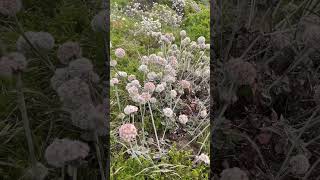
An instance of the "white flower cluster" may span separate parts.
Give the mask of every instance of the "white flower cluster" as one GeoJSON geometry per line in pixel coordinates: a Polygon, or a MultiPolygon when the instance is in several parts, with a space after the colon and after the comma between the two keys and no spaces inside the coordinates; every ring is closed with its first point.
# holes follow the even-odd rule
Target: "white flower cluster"
{"type": "Polygon", "coordinates": [[[85,130],[91,131],[91,132],[95,131],[97,134],[102,136],[107,134],[107,124],[105,114],[100,104],[94,104],[97,102],[93,102],[91,97],[92,93],[90,87],[94,88],[94,85],[100,81],[99,75],[94,72],[93,65],[89,59],[83,57],[73,60],[73,58],[77,56],[81,56],[81,50],[79,53],[80,48],[77,43],[71,43],[67,42],[61,46],[60,51],[71,49],[75,51],[64,52],[68,54],[63,56],[62,56],[58,49],[58,55],[61,59],[61,57],[65,58],[63,62],[69,66],[65,67],[56,69],[55,73],[51,79],[51,85],[53,89],[57,91],[57,95],[58,94],[63,105],[63,109],[67,111],[71,114],[71,120],[73,125],[85,130]]]}
{"type": "Polygon", "coordinates": [[[26,37],[33,47],[41,51],[47,51],[51,50],[54,46],[55,45],[55,41],[53,37],[50,33],[44,32],[35,32],[29,31],[24,33],[24,37],[22,34],[19,38],[16,43],[17,49],[18,51],[23,53],[26,54],[30,54],[31,49],[32,49],[28,42],[26,41],[25,37],[26,37]]]}
{"type": "Polygon", "coordinates": [[[141,35],[139,34],[150,36],[154,33],[159,33],[161,30],[161,24],[159,20],[157,18],[156,20],[151,17],[149,17],[143,16],[141,22],[135,24],[136,29],[135,34],[136,35],[141,35]]]}
{"type": "Polygon", "coordinates": [[[45,158],[49,164],[55,167],[61,167],[72,161],[84,159],[88,154],[90,149],[88,145],[84,143],[79,141],[75,141],[68,139],[55,139],[47,148],[45,152],[45,158]]]}

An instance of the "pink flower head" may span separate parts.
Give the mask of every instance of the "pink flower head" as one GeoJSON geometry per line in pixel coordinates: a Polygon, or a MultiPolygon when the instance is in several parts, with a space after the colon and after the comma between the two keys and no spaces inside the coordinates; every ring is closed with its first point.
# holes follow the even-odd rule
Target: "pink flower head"
{"type": "Polygon", "coordinates": [[[189,89],[191,86],[190,82],[186,80],[182,80],[181,79],[180,84],[183,89],[189,89]]]}
{"type": "Polygon", "coordinates": [[[182,124],[186,124],[188,121],[188,116],[183,114],[179,116],[179,122],[182,124]]]}
{"type": "Polygon", "coordinates": [[[128,115],[129,115],[138,111],[138,107],[130,105],[127,105],[124,110],[124,113],[128,115]]]}
{"type": "Polygon", "coordinates": [[[136,86],[132,86],[127,89],[127,90],[129,94],[133,96],[133,95],[137,95],[139,92],[138,88],[136,86]]]}
{"type": "Polygon", "coordinates": [[[136,138],[137,134],[137,130],[135,126],[132,124],[128,123],[123,125],[119,128],[119,135],[121,139],[127,142],[133,141],[136,138]]]}
{"type": "Polygon", "coordinates": [[[136,80],[136,76],[131,74],[131,75],[128,76],[128,79],[131,83],[131,81],[136,80]]]}
{"type": "Polygon", "coordinates": [[[151,97],[151,95],[149,93],[145,92],[143,92],[139,97],[139,103],[144,104],[149,101],[150,101],[151,97]]]}
{"type": "Polygon", "coordinates": [[[117,48],[115,51],[115,53],[116,57],[121,58],[123,58],[125,55],[125,50],[121,48],[117,48]]]}
{"type": "Polygon", "coordinates": [[[172,67],[176,68],[178,64],[178,62],[175,56],[170,56],[169,59],[169,63],[172,67]]]}
{"type": "Polygon", "coordinates": [[[148,83],[145,83],[144,88],[145,91],[150,92],[152,93],[155,89],[156,88],[154,84],[155,83],[150,82],[146,82],[148,83]]]}
{"type": "Polygon", "coordinates": [[[110,81],[110,85],[113,86],[117,84],[119,84],[119,80],[116,78],[112,78],[110,81]]]}

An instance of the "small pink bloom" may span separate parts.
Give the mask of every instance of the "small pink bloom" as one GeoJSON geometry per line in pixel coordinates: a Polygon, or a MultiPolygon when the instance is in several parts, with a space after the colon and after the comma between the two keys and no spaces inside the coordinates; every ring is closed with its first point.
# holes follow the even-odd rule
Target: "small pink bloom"
{"type": "Polygon", "coordinates": [[[154,84],[155,83],[150,82],[146,82],[148,83],[145,83],[144,88],[145,91],[150,92],[152,93],[155,89],[156,88],[154,84]]]}
{"type": "Polygon", "coordinates": [[[136,138],[137,134],[137,130],[135,126],[132,124],[128,123],[123,125],[119,128],[119,135],[121,139],[127,142],[133,141],[136,138]]]}
{"type": "Polygon", "coordinates": [[[123,58],[125,55],[125,50],[121,48],[117,48],[115,51],[115,53],[116,57],[121,58],[123,58]]]}

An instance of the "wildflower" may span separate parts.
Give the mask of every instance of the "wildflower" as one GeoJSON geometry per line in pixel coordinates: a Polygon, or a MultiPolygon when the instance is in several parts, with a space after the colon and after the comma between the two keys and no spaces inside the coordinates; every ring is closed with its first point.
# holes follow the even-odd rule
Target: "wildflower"
{"type": "Polygon", "coordinates": [[[200,44],[204,44],[205,42],[205,37],[201,36],[197,39],[199,45],[200,44]]]}
{"type": "Polygon", "coordinates": [[[90,60],[86,58],[79,58],[81,59],[77,59],[71,62],[70,63],[68,67],[69,76],[72,78],[77,77],[84,80],[88,80],[89,79],[89,75],[92,71],[93,73],[93,66],[90,60]]]}
{"type": "Polygon", "coordinates": [[[208,165],[210,164],[210,159],[208,155],[207,157],[207,155],[202,153],[200,156],[196,156],[195,160],[196,159],[195,161],[197,162],[199,161],[203,162],[208,165]]]}
{"type": "Polygon", "coordinates": [[[148,73],[149,69],[148,71],[148,66],[143,64],[139,66],[141,67],[138,68],[139,71],[146,73],[148,73]]]}
{"type": "Polygon", "coordinates": [[[176,77],[169,75],[167,75],[163,77],[163,80],[164,82],[173,83],[176,81],[176,77]]]}
{"type": "Polygon", "coordinates": [[[207,115],[207,110],[202,110],[200,113],[200,117],[203,118],[205,118],[207,115]]]}
{"type": "Polygon", "coordinates": [[[165,90],[165,88],[164,84],[158,84],[156,87],[155,91],[159,93],[165,90]]]}
{"type": "Polygon", "coordinates": [[[79,43],[75,42],[74,42],[68,41],[70,42],[65,42],[64,44],[60,45],[57,52],[57,56],[61,63],[63,64],[67,64],[73,59],[81,58],[82,54],[81,48],[79,43]]]}
{"type": "Polygon", "coordinates": [[[172,67],[176,68],[178,64],[177,58],[174,56],[170,56],[169,59],[169,63],[172,67]]]}
{"type": "Polygon", "coordinates": [[[187,46],[191,41],[189,37],[184,38],[181,42],[182,47],[183,46],[187,46]]]}
{"type": "Polygon", "coordinates": [[[71,117],[72,123],[73,125],[85,130],[95,131],[100,135],[105,135],[107,132],[107,123],[105,119],[104,113],[104,109],[98,106],[96,108],[92,103],[88,102],[90,103],[83,104],[78,108],[73,110],[71,113],[71,117]]]}
{"type": "Polygon", "coordinates": [[[146,66],[149,62],[149,60],[148,56],[142,56],[141,58],[141,62],[142,64],[146,64],[146,66]]]}
{"type": "Polygon", "coordinates": [[[63,103],[65,109],[68,110],[73,110],[78,108],[83,104],[91,102],[91,99],[90,92],[88,84],[84,82],[78,78],[74,78],[74,79],[69,80],[60,85],[60,86],[57,90],[57,92],[60,98],[63,103]]]}
{"type": "Polygon", "coordinates": [[[154,83],[150,82],[146,82],[148,83],[145,83],[144,88],[144,90],[152,93],[155,89],[155,87],[154,83]]]}
{"type": "Polygon", "coordinates": [[[123,58],[125,55],[125,50],[121,48],[117,48],[115,51],[115,53],[116,57],[121,58],[123,58]]]}
{"type": "Polygon", "coordinates": [[[248,62],[244,62],[243,60],[239,59],[231,59],[226,65],[227,72],[228,72],[231,79],[240,85],[253,85],[257,76],[257,72],[255,68],[252,64],[248,62]]]}
{"type": "Polygon", "coordinates": [[[119,84],[119,80],[116,78],[112,78],[110,81],[110,86],[113,86],[119,84]]]}
{"type": "Polygon", "coordinates": [[[299,155],[294,156],[291,158],[289,163],[290,167],[290,171],[294,174],[299,175],[303,174],[307,172],[310,166],[310,163],[308,159],[305,155],[301,154],[297,154],[299,155]]]}
{"type": "Polygon", "coordinates": [[[51,83],[51,87],[55,90],[57,90],[62,84],[68,80],[69,80],[69,76],[68,69],[66,68],[57,68],[55,71],[55,72],[50,81],[51,83]]]}
{"type": "Polygon", "coordinates": [[[157,78],[157,74],[154,72],[149,72],[147,75],[148,80],[152,81],[156,79],[157,78]]]}
{"type": "Polygon", "coordinates": [[[151,95],[147,92],[143,92],[138,98],[139,103],[144,104],[149,101],[150,101],[151,97],[151,95]]]}
{"type": "Polygon", "coordinates": [[[248,176],[247,175],[244,171],[237,167],[232,168],[224,169],[221,174],[221,180],[249,180],[248,176]]]}
{"type": "Polygon", "coordinates": [[[131,75],[128,76],[128,79],[131,83],[131,81],[136,80],[136,76],[131,74],[131,75]]]}
{"type": "Polygon", "coordinates": [[[120,77],[124,77],[123,78],[127,77],[127,73],[123,71],[118,71],[117,75],[120,77]]]}
{"type": "Polygon", "coordinates": [[[182,38],[186,37],[187,34],[185,30],[181,30],[183,31],[180,31],[180,35],[182,38]]]}
{"type": "Polygon", "coordinates": [[[188,121],[188,116],[184,115],[180,115],[179,118],[179,122],[182,124],[186,124],[188,121]]]}
{"type": "Polygon", "coordinates": [[[115,67],[117,65],[117,61],[113,60],[110,61],[110,66],[113,67],[115,67]]]}
{"type": "Polygon", "coordinates": [[[124,113],[128,115],[129,115],[138,111],[138,108],[136,106],[128,105],[127,105],[124,110],[124,113]]]}
{"type": "Polygon", "coordinates": [[[189,89],[191,86],[190,82],[186,80],[181,80],[179,83],[183,89],[189,89]]]}
{"type": "Polygon", "coordinates": [[[170,92],[170,96],[172,99],[176,98],[177,94],[178,93],[174,90],[171,90],[170,92]]]}
{"type": "Polygon", "coordinates": [[[137,87],[136,86],[132,86],[127,89],[127,90],[129,94],[133,96],[139,94],[139,91],[137,87]]]}
{"type": "Polygon", "coordinates": [[[123,124],[119,129],[119,135],[121,139],[127,142],[133,141],[136,138],[137,134],[137,130],[135,126],[133,124],[127,123],[128,124],[123,124]]]}
{"type": "Polygon", "coordinates": [[[35,166],[29,168],[26,173],[26,177],[30,178],[31,179],[44,180],[48,174],[48,168],[47,168],[42,164],[43,163],[37,162],[35,166]]]}
{"type": "Polygon", "coordinates": [[[132,83],[131,84],[137,87],[141,87],[140,82],[138,80],[134,80],[130,82],[132,83]]]}
{"type": "Polygon", "coordinates": [[[50,165],[57,167],[61,167],[65,165],[67,163],[76,160],[83,159],[88,155],[89,151],[90,150],[88,145],[82,142],[78,141],[74,141],[64,138],[66,139],[55,139],[47,148],[45,152],[45,158],[50,165]]]}
{"type": "MultiPolygon", "coordinates": [[[[28,39],[30,42],[36,49],[41,50],[47,51],[52,49],[54,46],[55,41],[53,37],[50,33],[44,32],[35,32],[27,31],[29,32],[25,32],[24,34],[28,39]]],[[[16,43],[18,51],[23,53],[27,53],[30,52],[31,48],[30,46],[22,35],[18,38],[18,39],[16,43]]]]}
{"type": "Polygon", "coordinates": [[[2,14],[8,16],[13,16],[18,13],[21,9],[22,8],[22,4],[21,0],[1,0],[0,3],[0,14],[2,14]]]}
{"type": "Polygon", "coordinates": [[[150,100],[151,103],[156,103],[157,101],[158,100],[154,97],[150,98],[150,100]]]}
{"type": "Polygon", "coordinates": [[[173,116],[173,112],[171,108],[166,108],[162,110],[164,111],[163,112],[165,116],[171,118],[173,116]]]}

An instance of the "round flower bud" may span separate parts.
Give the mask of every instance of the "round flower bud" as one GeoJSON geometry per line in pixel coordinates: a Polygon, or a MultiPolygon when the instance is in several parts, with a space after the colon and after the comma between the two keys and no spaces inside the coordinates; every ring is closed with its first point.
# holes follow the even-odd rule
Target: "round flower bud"
{"type": "MultiPolygon", "coordinates": [[[[34,47],[35,48],[39,50],[48,51],[52,49],[54,47],[55,41],[53,37],[50,33],[44,32],[34,32],[28,31],[30,32],[25,32],[24,34],[30,42],[34,47]]],[[[26,54],[30,54],[31,48],[30,46],[22,35],[21,35],[17,41],[17,47],[18,51],[26,54]]]]}
{"type": "Polygon", "coordinates": [[[127,142],[129,142],[135,140],[136,137],[138,133],[137,134],[137,130],[136,128],[133,124],[127,123],[128,124],[123,124],[119,129],[119,135],[121,139],[127,142]]]}
{"type": "Polygon", "coordinates": [[[187,89],[191,88],[191,83],[189,81],[185,80],[181,80],[179,83],[183,89],[187,89]]]}
{"type": "Polygon", "coordinates": [[[156,73],[154,72],[149,72],[147,75],[148,80],[153,81],[154,80],[158,77],[156,73]]]}
{"type": "Polygon", "coordinates": [[[63,103],[65,109],[68,110],[73,110],[79,108],[82,104],[86,104],[92,101],[91,100],[90,92],[88,84],[84,82],[78,78],[74,78],[63,83],[57,90],[57,92],[60,98],[63,103]]]}
{"type": "Polygon", "coordinates": [[[188,116],[184,115],[180,115],[179,118],[179,122],[182,124],[186,124],[188,121],[188,116]]]}
{"type": "Polygon", "coordinates": [[[310,166],[310,164],[308,159],[305,155],[301,154],[291,157],[289,164],[290,168],[290,172],[297,175],[301,175],[307,172],[310,166]]]}
{"type": "Polygon", "coordinates": [[[171,118],[173,115],[174,114],[171,108],[167,108],[163,109],[163,112],[165,116],[171,118]]]}
{"type": "Polygon", "coordinates": [[[81,48],[79,43],[75,42],[68,41],[70,42],[65,42],[64,44],[60,45],[57,52],[57,56],[61,63],[64,64],[68,64],[71,60],[79,58],[83,55],[82,54],[81,48]]]}
{"type": "Polygon", "coordinates": [[[116,57],[121,58],[123,58],[125,55],[126,54],[124,49],[120,48],[117,48],[115,51],[115,53],[116,57]]]}
{"type": "Polygon", "coordinates": [[[202,153],[200,156],[196,156],[195,161],[197,162],[201,161],[199,162],[204,162],[204,163],[209,165],[210,163],[210,159],[208,155],[207,157],[207,155],[202,153]]]}
{"type": "Polygon", "coordinates": [[[158,100],[154,97],[153,97],[151,98],[150,99],[150,103],[156,103],[157,101],[158,100]]]}
{"type": "Polygon", "coordinates": [[[119,80],[116,78],[112,78],[110,81],[110,86],[113,86],[119,84],[119,80]]]}
{"type": "Polygon", "coordinates": [[[21,9],[22,8],[22,4],[21,0],[1,0],[0,3],[0,14],[2,14],[8,16],[13,16],[17,14],[21,9]]]}
{"type": "Polygon", "coordinates": [[[205,42],[205,37],[201,36],[197,39],[199,45],[200,44],[204,44],[205,42]]]}
{"type": "Polygon", "coordinates": [[[110,66],[113,67],[115,67],[117,65],[117,61],[113,60],[110,61],[110,66]]]}
{"type": "Polygon", "coordinates": [[[151,93],[155,90],[155,86],[154,83],[150,82],[146,82],[148,83],[145,83],[144,88],[144,90],[151,93]]]}
{"type": "Polygon", "coordinates": [[[55,167],[61,167],[65,165],[67,163],[76,160],[84,159],[88,154],[90,149],[89,150],[89,146],[85,143],[78,141],[74,141],[67,139],[55,139],[46,149],[45,154],[45,158],[49,164],[55,167]]]}
{"type": "Polygon", "coordinates": [[[224,169],[221,174],[221,178],[219,179],[224,180],[249,180],[248,176],[247,175],[244,171],[237,167],[232,168],[224,169]]]}
{"type": "Polygon", "coordinates": [[[255,68],[251,63],[243,61],[240,59],[231,59],[226,65],[226,69],[229,74],[230,78],[236,83],[240,85],[253,85],[257,76],[257,72],[255,68]]]}
{"type": "Polygon", "coordinates": [[[127,105],[124,110],[124,113],[128,115],[129,115],[138,111],[138,107],[130,105],[127,105]]]}
{"type": "Polygon", "coordinates": [[[164,84],[158,84],[156,87],[155,91],[158,93],[159,93],[165,90],[165,88],[164,84]]]}
{"type": "Polygon", "coordinates": [[[143,64],[139,66],[138,70],[145,73],[148,73],[149,69],[148,71],[148,66],[143,64]]]}
{"type": "Polygon", "coordinates": [[[180,31],[180,35],[183,39],[184,36],[185,38],[187,34],[185,30],[181,30],[183,31],[180,31]]]}
{"type": "Polygon", "coordinates": [[[170,92],[170,96],[171,98],[175,98],[177,96],[177,92],[175,90],[171,90],[170,92]]]}

